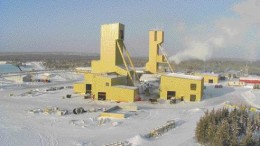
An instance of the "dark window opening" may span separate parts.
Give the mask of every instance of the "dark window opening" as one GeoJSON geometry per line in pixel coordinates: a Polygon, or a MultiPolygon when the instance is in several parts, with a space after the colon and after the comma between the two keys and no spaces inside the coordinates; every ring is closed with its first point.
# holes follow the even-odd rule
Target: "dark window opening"
{"type": "Polygon", "coordinates": [[[86,84],[86,93],[87,93],[91,94],[92,86],[91,84],[86,84]]]}
{"type": "Polygon", "coordinates": [[[176,96],[176,91],[167,91],[167,100],[171,99],[171,98],[176,96]]]}
{"type": "Polygon", "coordinates": [[[213,83],[213,79],[209,79],[208,82],[209,83],[213,83]]]}
{"type": "Polygon", "coordinates": [[[190,84],[190,89],[192,90],[196,90],[196,84],[190,84]]]}
{"type": "Polygon", "coordinates": [[[98,100],[106,100],[106,92],[98,92],[98,100]]]}
{"type": "Polygon", "coordinates": [[[196,101],[196,95],[190,95],[190,101],[196,101]]]}

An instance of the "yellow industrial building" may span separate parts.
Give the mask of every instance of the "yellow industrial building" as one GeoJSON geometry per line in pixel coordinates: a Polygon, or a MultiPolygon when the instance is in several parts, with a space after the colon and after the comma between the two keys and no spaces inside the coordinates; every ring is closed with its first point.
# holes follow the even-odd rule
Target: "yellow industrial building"
{"type": "Polygon", "coordinates": [[[146,62],[145,70],[153,74],[159,73],[166,72],[167,67],[167,65],[172,73],[173,71],[172,67],[170,64],[168,60],[167,54],[163,51],[165,50],[161,46],[164,41],[164,33],[165,32],[156,30],[157,31],[149,31],[149,59],[147,63],[146,62]],[[161,51],[161,55],[160,53],[161,51]]]}
{"type": "Polygon", "coordinates": [[[173,69],[168,59],[167,55],[162,46],[162,44],[164,41],[164,33],[165,32],[156,30],[155,32],[154,30],[149,32],[149,59],[147,63],[146,62],[145,70],[153,74],[163,74],[161,73],[165,74],[161,76],[160,85],[160,98],[167,100],[172,98],[173,97],[187,101],[200,101],[203,95],[203,90],[204,86],[203,77],[188,75],[177,74],[173,73],[173,69]],[[167,67],[172,74],[169,74],[165,75],[167,67]]]}
{"type": "Polygon", "coordinates": [[[218,84],[219,82],[219,75],[218,74],[208,73],[196,73],[193,75],[198,76],[200,76],[204,78],[204,83],[213,84],[218,84]]]}
{"type": "MultiPolygon", "coordinates": [[[[100,100],[106,100],[124,102],[134,102],[139,96],[138,94],[139,88],[135,86],[139,79],[136,73],[136,71],[131,59],[129,53],[124,44],[124,25],[119,23],[112,24],[106,24],[101,26],[101,36],[100,59],[91,61],[91,72],[84,72],[84,81],[74,84],[74,93],[89,94],[95,99],[100,100]]],[[[164,75],[161,76],[160,87],[160,98],[168,100],[173,97],[185,100],[186,101],[199,101],[202,99],[204,86],[203,77],[197,76],[175,74],[175,73],[164,75]]],[[[164,31],[149,31],[149,60],[146,64],[145,71],[155,74],[165,73],[166,69],[160,67],[168,64],[168,69],[173,73],[173,69],[169,63],[167,55],[161,45],[164,40],[164,31]]]]}
{"type": "Polygon", "coordinates": [[[170,74],[169,74],[161,76],[160,90],[160,98],[163,99],[168,100],[172,98],[181,99],[185,101],[199,101],[202,99],[203,95],[204,84],[203,77],[195,76],[191,75],[187,75],[181,74],[172,73],[170,74]]]}
{"type": "Polygon", "coordinates": [[[93,98],[100,100],[107,100],[125,102],[133,102],[138,95],[138,87],[134,87],[135,81],[139,79],[136,74],[135,69],[129,54],[124,44],[124,25],[119,23],[112,24],[106,24],[101,26],[101,39],[100,60],[95,60],[91,62],[92,69],[91,73],[85,73],[84,81],[81,83],[74,83],[74,92],[79,93],[85,94],[87,93],[91,94],[93,98]],[[123,56],[125,52],[127,59],[123,56]]]}

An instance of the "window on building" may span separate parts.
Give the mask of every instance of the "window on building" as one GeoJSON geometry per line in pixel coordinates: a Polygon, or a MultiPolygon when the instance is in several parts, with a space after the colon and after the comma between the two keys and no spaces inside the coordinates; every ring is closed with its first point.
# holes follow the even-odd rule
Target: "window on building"
{"type": "Polygon", "coordinates": [[[196,84],[190,84],[190,89],[192,90],[196,90],[196,84]]]}
{"type": "Polygon", "coordinates": [[[109,86],[109,84],[110,83],[106,82],[106,86],[109,86]]]}
{"type": "Polygon", "coordinates": [[[167,100],[172,99],[170,98],[176,97],[176,92],[174,91],[167,91],[167,100]]]}
{"type": "Polygon", "coordinates": [[[92,85],[90,84],[86,84],[86,93],[87,93],[91,94],[92,90],[92,85]]]}
{"type": "Polygon", "coordinates": [[[92,90],[92,85],[90,84],[86,84],[86,90],[92,90]]]}
{"type": "Polygon", "coordinates": [[[106,100],[106,92],[98,92],[98,100],[106,100]]]}
{"type": "Polygon", "coordinates": [[[213,83],[213,79],[209,79],[208,82],[209,83],[213,83]]]}
{"type": "Polygon", "coordinates": [[[196,101],[196,95],[190,95],[190,101],[196,101]]]}

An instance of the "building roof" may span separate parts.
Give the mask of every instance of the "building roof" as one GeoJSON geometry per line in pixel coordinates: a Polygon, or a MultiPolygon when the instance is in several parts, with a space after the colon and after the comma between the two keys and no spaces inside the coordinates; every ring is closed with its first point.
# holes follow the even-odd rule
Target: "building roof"
{"type": "Polygon", "coordinates": [[[145,81],[143,82],[150,81],[155,81],[159,80],[159,79],[158,75],[154,74],[142,74],[141,78],[140,76],[140,81],[145,81]]]}
{"type": "Polygon", "coordinates": [[[93,69],[90,67],[76,67],[75,69],[77,70],[90,71],[93,69]]]}
{"type": "Polygon", "coordinates": [[[260,82],[260,78],[259,77],[255,77],[251,76],[253,77],[249,76],[251,77],[241,77],[238,79],[243,80],[259,80],[260,82]]]}
{"type": "Polygon", "coordinates": [[[203,78],[203,77],[191,75],[180,74],[174,73],[170,73],[165,75],[166,76],[171,76],[179,78],[189,79],[196,80],[202,80],[203,78]]]}
{"type": "MultiPolygon", "coordinates": [[[[198,73],[197,75],[208,75],[208,76],[215,76],[215,77],[218,77],[219,76],[219,74],[209,73],[209,72],[205,72],[205,73],[198,73]]],[[[196,74],[195,75],[196,75],[196,74]]]]}
{"type": "Polygon", "coordinates": [[[104,74],[106,75],[101,75],[102,77],[111,78],[111,79],[114,78],[125,77],[127,77],[123,75],[109,74],[104,74]]]}
{"type": "Polygon", "coordinates": [[[111,86],[113,87],[122,88],[136,90],[134,89],[138,89],[138,87],[132,86],[118,85],[114,85],[116,86],[111,86]]]}

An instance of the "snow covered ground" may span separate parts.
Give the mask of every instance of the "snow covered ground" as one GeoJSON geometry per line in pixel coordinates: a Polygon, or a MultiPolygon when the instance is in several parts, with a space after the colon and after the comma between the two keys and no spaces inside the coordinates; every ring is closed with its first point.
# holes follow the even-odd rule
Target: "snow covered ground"
{"type": "Polygon", "coordinates": [[[248,103],[254,107],[259,108],[260,110],[260,90],[258,89],[254,89],[256,90],[252,90],[242,93],[243,96],[248,103]]]}
{"type": "MultiPolygon", "coordinates": [[[[51,87],[63,87],[72,86],[75,80],[65,80],[63,81],[45,84],[13,86],[6,88],[0,88],[0,146],[4,146],[8,145],[13,146],[19,145],[22,146],[35,145],[44,146],[48,145],[75,146],[98,146],[121,141],[126,141],[135,146],[155,146],[159,145],[168,146],[189,146],[198,145],[194,139],[196,123],[207,109],[218,108],[223,107],[225,102],[228,101],[233,104],[242,105],[240,104],[249,105],[244,97],[251,89],[240,87],[227,87],[215,89],[213,85],[207,85],[204,99],[200,102],[181,102],[177,104],[170,104],[162,102],[156,104],[152,104],[146,101],[142,101],[134,103],[118,103],[95,101],[88,99],[84,99],[79,95],[73,94],[72,89],[66,88],[54,91],[45,91],[51,87]],[[125,119],[103,119],[101,125],[99,116],[101,110],[94,112],[88,112],[77,115],[72,114],[72,110],[77,107],[82,107],[85,109],[89,109],[93,108],[97,109],[108,108],[115,105],[135,105],[140,108],[135,114],[125,119]],[[169,120],[176,120],[176,127],[160,137],[148,139],[144,135],[153,129],[166,123],[169,120]],[[68,115],[60,116],[54,114],[48,115],[41,113],[32,114],[27,111],[36,108],[43,109],[50,106],[69,110],[68,115]],[[72,98],[62,98],[68,94],[72,94],[72,98]]],[[[259,91],[255,94],[259,97],[259,91]]]]}
{"type": "Polygon", "coordinates": [[[45,70],[45,68],[43,64],[43,62],[28,62],[25,64],[31,68],[31,69],[36,70],[45,70]]]}

